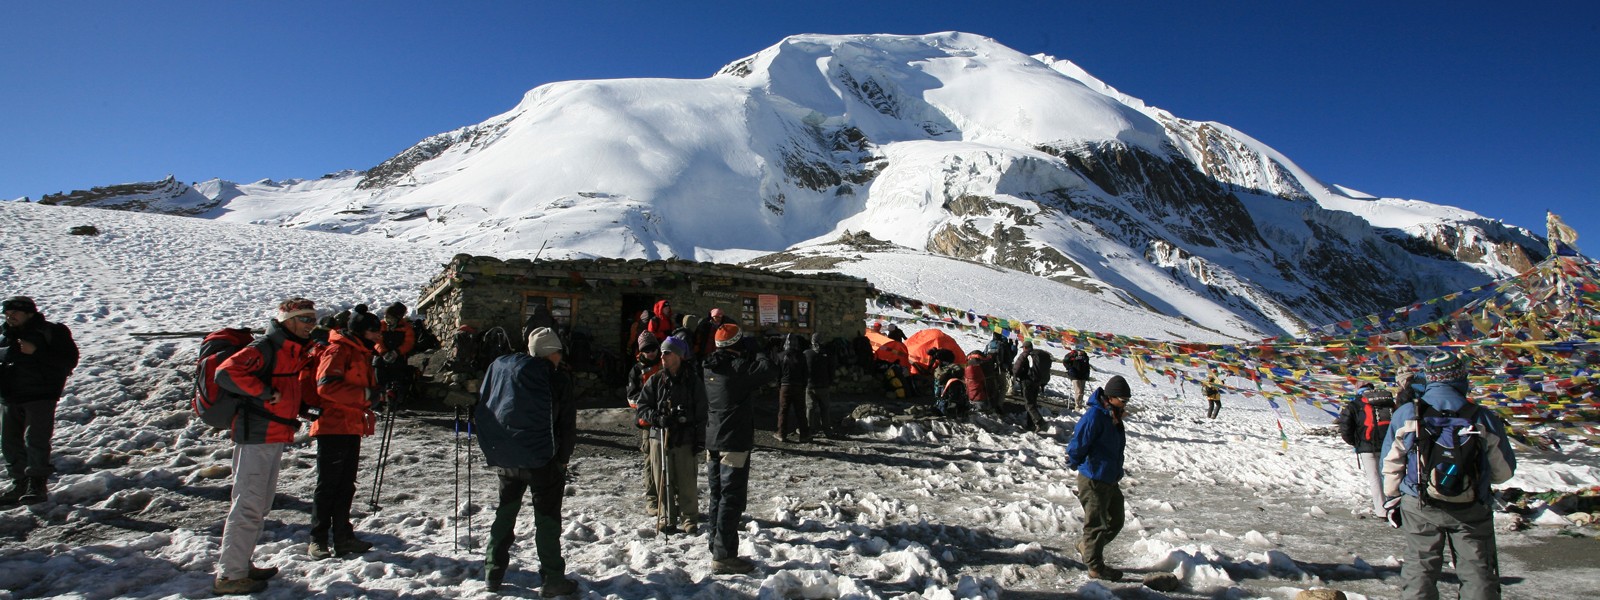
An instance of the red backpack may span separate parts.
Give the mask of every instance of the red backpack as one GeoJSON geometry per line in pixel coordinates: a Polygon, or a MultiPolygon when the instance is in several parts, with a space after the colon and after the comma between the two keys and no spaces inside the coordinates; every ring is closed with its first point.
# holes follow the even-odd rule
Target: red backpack
{"type": "MultiPolygon", "coordinates": [[[[217,428],[229,428],[241,405],[239,395],[220,389],[215,380],[215,373],[220,364],[244,347],[253,343],[256,339],[249,329],[237,328],[224,328],[208,334],[202,341],[196,365],[195,380],[195,394],[192,400],[192,408],[196,416],[208,425],[217,428]]],[[[263,371],[270,373],[275,353],[264,353],[265,365],[263,371]]]]}

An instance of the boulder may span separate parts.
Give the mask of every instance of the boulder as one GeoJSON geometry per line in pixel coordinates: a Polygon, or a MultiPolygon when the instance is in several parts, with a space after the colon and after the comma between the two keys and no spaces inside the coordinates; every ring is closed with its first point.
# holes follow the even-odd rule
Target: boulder
{"type": "Polygon", "coordinates": [[[1157,591],[1166,592],[1176,591],[1182,584],[1178,577],[1169,572],[1150,573],[1144,577],[1143,582],[1144,586],[1157,591]]]}
{"type": "Polygon", "coordinates": [[[1300,591],[1295,597],[1295,600],[1347,600],[1347,596],[1341,591],[1329,588],[1319,588],[1300,591]]]}

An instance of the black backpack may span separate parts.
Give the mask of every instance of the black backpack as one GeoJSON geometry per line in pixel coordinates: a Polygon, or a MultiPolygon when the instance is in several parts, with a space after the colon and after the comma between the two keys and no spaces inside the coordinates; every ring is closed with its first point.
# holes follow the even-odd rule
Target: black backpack
{"type": "Polygon", "coordinates": [[[504,329],[500,327],[494,327],[482,333],[478,341],[476,356],[476,370],[483,371],[496,359],[504,355],[516,352],[516,350],[504,329]]]}
{"type": "Polygon", "coordinates": [[[1458,411],[1442,411],[1424,402],[1417,402],[1417,430],[1408,460],[1407,479],[1415,485],[1423,503],[1450,508],[1466,507],[1477,501],[1477,487],[1483,476],[1485,434],[1477,417],[1481,407],[1467,403],[1458,411]]]}
{"type": "Polygon", "coordinates": [[[425,325],[423,320],[419,319],[414,319],[412,323],[414,334],[414,343],[411,355],[415,355],[433,351],[441,348],[442,344],[438,337],[425,325]]]}

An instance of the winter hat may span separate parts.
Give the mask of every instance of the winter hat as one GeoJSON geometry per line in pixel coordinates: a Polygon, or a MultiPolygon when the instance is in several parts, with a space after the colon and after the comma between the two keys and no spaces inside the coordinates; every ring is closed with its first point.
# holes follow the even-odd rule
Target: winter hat
{"type": "Polygon", "coordinates": [[[561,341],[555,332],[547,327],[539,327],[530,332],[527,341],[529,355],[542,358],[563,350],[561,341]]]}
{"type": "Polygon", "coordinates": [[[684,314],[681,319],[681,326],[686,329],[693,330],[699,322],[699,318],[697,315],[689,314],[684,314]]]}
{"type": "Polygon", "coordinates": [[[720,308],[712,308],[709,313],[710,317],[714,319],[719,319],[723,317],[725,312],[720,308]]]}
{"type": "Polygon", "coordinates": [[[16,310],[31,313],[38,313],[37,306],[32,298],[24,296],[14,296],[3,301],[3,311],[16,310]]]}
{"type": "Polygon", "coordinates": [[[1447,352],[1438,352],[1428,358],[1425,367],[1427,382],[1448,382],[1465,381],[1467,377],[1466,364],[1458,355],[1447,352]]]}
{"type": "Polygon", "coordinates": [[[660,348],[660,344],[653,334],[648,331],[641,331],[636,341],[639,352],[646,352],[655,351],[660,348]]]}
{"type": "Polygon", "coordinates": [[[689,349],[688,345],[681,339],[674,337],[669,337],[661,342],[660,346],[663,353],[669,353],[674,354],[680,357],[687,357],[689,349]]]}
{"type": "Polygon", "coordinates": [[[381,328],[381,320],[377,316],[370,313],[368,307],[364,304],[359,304],[354,309],[349,318],[347,326],[347,330],[351,333],[358,335],[370,331],[379,331],[381,328]]]}
{"type": "Polygon", "coordinates": [[[384,312],[385,316],[391,317],[395,319],[403,319],[407,313],[407,308],[401,302],[395,302],[387,307],[384,312]]]}
{"type": "Polygon", "coordinates": [[[1131,398],[1131,390],[1125,379],[1119,375],[1111,377],[1104,386],[1103,390],[1107,396],[1126,399],[1131,398]]]}
{"type": "Polygon", "coordinates": [[[285,323],[294,318],[302,316],[316,317],[316,312],[314,302],[305,298],[295,297],[280,303],[276,315],[276,320],[280,323],[285,323]]]}
{"type": "Polygon", "coordinates": [[[730,323],[718,327],[715,336],[715,344],[717,348],[728,348],[733,346],[739,341],[742,336],[740,329],[737,325],[730,323]]]}
{"type": "Polygon", "coordinates": [[[1024,340],[1021,345],[1021,348],[1028,349],[1032,349],[1034,348],[1033,344],[1031,340],[1024,340]]]}

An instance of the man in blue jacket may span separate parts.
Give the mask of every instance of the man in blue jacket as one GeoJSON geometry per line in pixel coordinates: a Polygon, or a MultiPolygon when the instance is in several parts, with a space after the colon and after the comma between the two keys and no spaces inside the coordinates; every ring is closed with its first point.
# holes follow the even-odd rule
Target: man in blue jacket
{"type": "Polygon", "coordinates": [[[1122,572],[1105,564],[1104,549],[1120,532],[1125,522],[1124,497],[1118,484],[1124,475],[1124,454],[1126,439],[1124,420],[1126,402],[1131,396],[1131,391],[1123,376],[1113,376],[1090,396],[1084,416],[1077,423],[1067,448],[1068,466],[1077,471],[1077,494],[1084,511],[1084,527],[1078,550],[1092,578],[1113,581],[1121,580],[1122,572]]]}
{"type": "Polygon", "coordinates": [[[521,507],[523,493],[531,489],[534,507],[535,545],[540,562],[541,596],[551,598],[576,592],[577,584],[565,576],[565,562],[560,553],[560,513],[567,466],[575,445],[575,407],[565,399],[563,376],[556,370],[563,358],[561,341],[553,330],[540,326],[528,335],[528,354],[507,354],[490,363],[484,377],[475,414],[480,444],[488,464],[499,478],[499,502],[489,536],[485,564],[485,581],[489,591],[498,591],[506,574],[517,515],[521,507]]]}
{"type": "MultiPolygon", "coordinates": [[[[1418,400],[1396,408],[1384,442],[1383,459],[1385,506],[1389,523],[1403,532],[1407,548],[1401,574],[1403,599],[1438,599],[1437,583],[1442,572],[1444,546],[1447,542],[1454,548],[1456,573],[1461,582],[1460,598],[1498,600],[1501,596],[1493,516],[1491,484],[1501,484],[1515,475],[1515,457],[1499,415],[1466,399],[1470,387],[1466,362],[1458,355],[1440,351],[1429,358],[1425,367],[1427,384],[1418,400]],[[1436,469],[1427,464],[1428,444],[1447,439],[1453,453],[1471,454],[1469,448],[1475,444],[1481,453],[1474,462],[1471,484],[1456,491],[1446,478],[1430,476],[1436,469]]],[[[1459,463],[1439,465],[1459,471],[1459,463]]]]}

